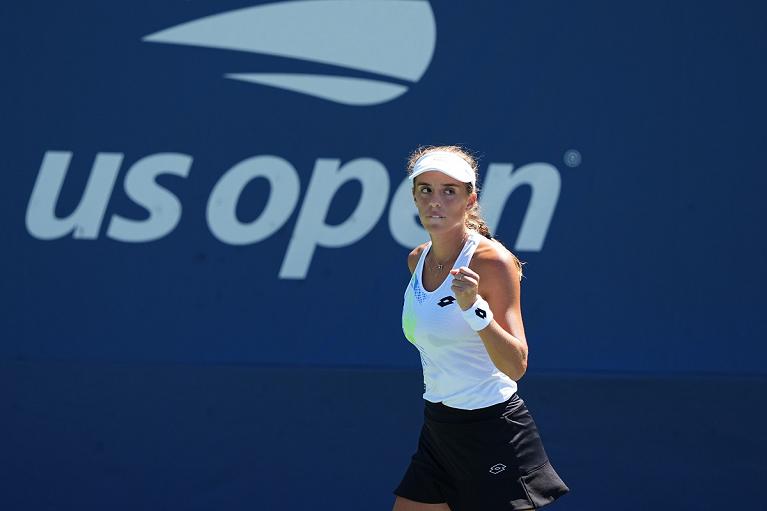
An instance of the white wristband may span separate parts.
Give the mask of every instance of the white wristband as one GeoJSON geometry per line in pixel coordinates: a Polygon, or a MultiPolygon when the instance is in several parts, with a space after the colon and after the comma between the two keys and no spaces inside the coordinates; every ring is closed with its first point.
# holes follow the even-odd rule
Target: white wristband
{"type": "Polygon", "coordinates": [[[479,295],[477,295],[477,299],[473,305],[468,309],[462,312],[463,317],[465,320],[474,331],[480,331],[489,325],[493,320],[493,314],[487,302],[479,295]]]}

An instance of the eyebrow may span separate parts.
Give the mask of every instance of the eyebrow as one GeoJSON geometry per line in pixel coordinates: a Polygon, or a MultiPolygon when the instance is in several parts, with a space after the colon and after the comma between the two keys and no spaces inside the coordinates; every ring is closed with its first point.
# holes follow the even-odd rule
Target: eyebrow
{"type": "MultiPolygon", "coordinates": [[[[434,186],[430,183],[425,182],[421,181],[416,182],[416,186],[424,185],[429,186],[434,186]]],[[[447,187],[458,187],[459,185],[452,183],[444,183],[446,184],[442,184],[442,186],[447,187]]]]}

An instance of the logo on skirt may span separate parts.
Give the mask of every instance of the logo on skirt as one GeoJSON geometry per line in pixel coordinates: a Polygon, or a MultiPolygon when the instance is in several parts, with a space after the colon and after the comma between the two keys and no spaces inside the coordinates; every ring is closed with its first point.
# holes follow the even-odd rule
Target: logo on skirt
{"type": "Polygon", "coordinates": [[[498,463],[489,468],[489,472],[492,474],[497,474],[503,471],[507,468],[504,464],[498,463]]]}

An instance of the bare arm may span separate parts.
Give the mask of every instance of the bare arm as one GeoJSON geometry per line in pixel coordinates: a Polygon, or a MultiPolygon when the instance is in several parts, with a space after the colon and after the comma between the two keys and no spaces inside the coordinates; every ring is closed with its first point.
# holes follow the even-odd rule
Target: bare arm
{"type": "Polygon", "coordinates": [[[408,256],[408,266],[411,274],[414,272],[421,254],[425,248],[427,244],[425,243],[420,245],[411,251],[411,252],[408,256]]]}
{"type": "Polygon", "coordinates": [[[504,250],[489,247],[477,252],[471,263],[472,268],[464,267],[450,272],[455,276],[460,273],[459,281],[454,278],[452,287],[461,310],[467,310],[476,300],[477,294],[481,295],[488,303],[494,316],[493,321],[486,327],[478,332],[492,361],[497,368],[515,381],[521,379],[527,368],[528,350],[521,313],[519,272],[512,255],[504,250]]]}

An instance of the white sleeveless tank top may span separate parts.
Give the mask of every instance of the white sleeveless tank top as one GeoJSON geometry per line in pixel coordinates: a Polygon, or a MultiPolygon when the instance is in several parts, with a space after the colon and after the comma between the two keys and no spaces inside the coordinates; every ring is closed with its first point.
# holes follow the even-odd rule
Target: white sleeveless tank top
{"type": "MultiPolygon", "coordinates": [[[[517,390],[516,382],[496,368],[492,362],[479,335],[471,329],[461,315],[461,310],[451,290],[453,275],[448,275],[438,288],[430,292],[425,290],[421,284],[425,258],[431,247],[430,242],[423,251],[405,292],[402,319],[403,330],[407,339],[419,350],[422,362],[425,390],[423,398],[431,402],[440,402],[453,408],[466,409],[482,408],[508,400],[517,390]]],[[[452,268],[468,265],[483,235],[472,230],[468,239],[452,268]]]]}

